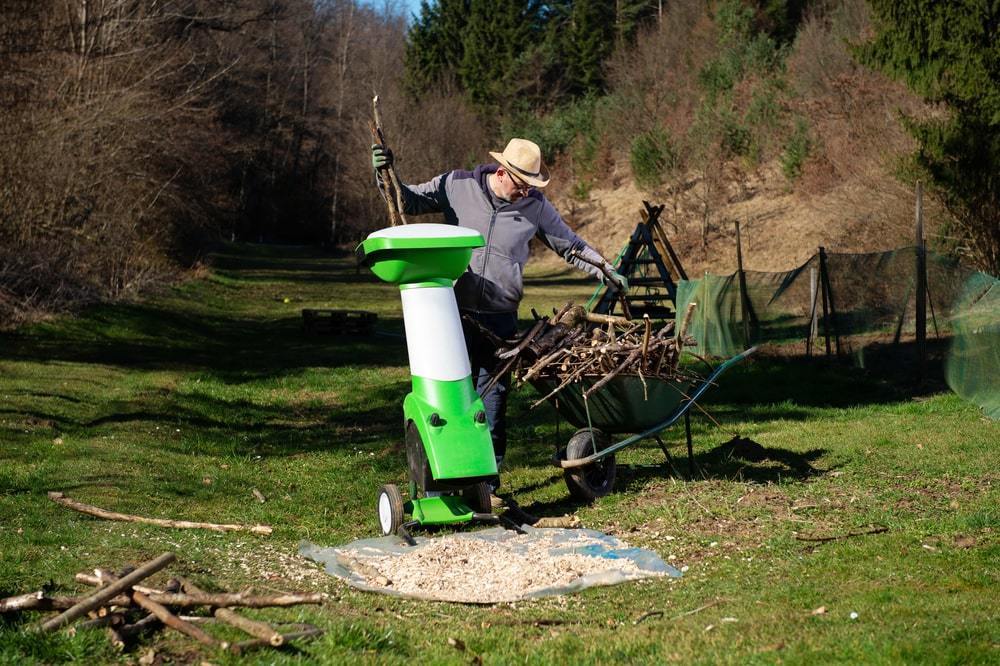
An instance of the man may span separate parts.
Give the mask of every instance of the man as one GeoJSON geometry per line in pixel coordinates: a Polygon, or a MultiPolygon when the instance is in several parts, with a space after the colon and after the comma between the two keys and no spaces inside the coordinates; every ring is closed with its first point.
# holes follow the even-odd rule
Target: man
{"type": "MultiPolygon", "coordinates": [[[[523,294],[523,270],[529,255],[529,242],[535,237],[576,267],[604,280],[604,273],[593,265],[574,257],[574,253],[608,267],[616,284],[627,290],[629,284],[600,255],[570,229],[540,190],[548,184],[549,178],[538,145],[526,139],[512,138],[502,153],[490,152],[496,163],[479,165],[472,171],[457,170],[444,173],[421,185],[402,185],[403,214],[443,213],[446,222],[478,231],[486,241],[485,247],[474,250],[468,270],[455,283],[455,293],[460,312],[500,338],[510,339],[517,332],[517,310],[523,294]]],[[[506,408],[510,377],[509,372],[484,396],[481,392],[499,365],[494,346],[480,336],[471,335],[467,327],[466,339],[469,350],[473,379],[484,403],[499,471],[506,449],[506,408]]],[[[372,160],[380,187],[382,170],[393,163],[391,151],[373,145],[372,160]]]]}

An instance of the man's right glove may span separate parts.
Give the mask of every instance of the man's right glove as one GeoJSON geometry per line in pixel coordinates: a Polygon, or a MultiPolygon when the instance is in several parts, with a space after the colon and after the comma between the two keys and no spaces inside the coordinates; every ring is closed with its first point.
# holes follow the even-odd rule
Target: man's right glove
{"type": "Polygon", "coordinates": [[[611,280],[614,284],[612,285],[621,292],[624,293],[628,292],[629,286],[627,278],[619,273],[611,269],[611,280]]]}
{"type": "Polygon", "coordinates": [[[375,170],[380,170],[392,166],[393,162],[393,155],[391,150],[378,144],[373,144],[371,148],[372,152],[372,164],[375,170]]]}

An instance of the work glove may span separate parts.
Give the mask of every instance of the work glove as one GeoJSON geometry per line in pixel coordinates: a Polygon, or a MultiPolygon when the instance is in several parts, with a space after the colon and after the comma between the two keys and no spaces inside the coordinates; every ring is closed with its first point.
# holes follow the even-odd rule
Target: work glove
{"type": "Polygon", "coordinates": [[[612,286],[619,290],[620,292],[624,293],[628,291],[629,285],[627,278],[614,270],[615,269],[610,269],[610,281],[612,282],[612,286]]]}
{"type": "Polygon", "coordinates": [[[375,170],[380,170],[392,166],[394,160],[392,152],[389,148],[374,143],[371,148],[372,152],[372,164],[375,170]]]}

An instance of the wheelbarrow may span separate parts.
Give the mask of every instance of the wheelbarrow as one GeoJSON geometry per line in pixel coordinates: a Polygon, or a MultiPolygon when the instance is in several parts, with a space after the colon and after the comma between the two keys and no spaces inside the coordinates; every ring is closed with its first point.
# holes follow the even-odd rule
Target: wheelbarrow
{"type": "MultiPolygon", "coordinates": [[[[612,492],[616,474],[615,452],[647,438],[655,438],[671,466],[673,461],[659,434],[685,416],[685,421],[689,463],[693,466],[692,442],[690,433],[689,410],[725,371],[757,350],[753,347],[725,361],[700,383],[685,379],[642,378],[632,375],[615,377],[585,400],[583,393],[600,378],[585,379],[567,386],[549,399],[560,415],[578,429],[569,440],[565,448],[557,451],[552,460],[552,464],[563,469],[566,483],[572,498],[588,502],[612,492]],[[609,435],[637,433],[613,444],[609,435]]],[[[547,395],[559,385],[558,378],[536,378],[529,381],[539,391],[547,395]]]]}

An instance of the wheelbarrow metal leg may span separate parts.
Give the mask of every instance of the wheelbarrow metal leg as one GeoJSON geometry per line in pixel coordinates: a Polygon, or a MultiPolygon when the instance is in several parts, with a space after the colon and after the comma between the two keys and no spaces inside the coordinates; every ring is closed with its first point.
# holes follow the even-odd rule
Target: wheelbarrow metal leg
{"type": "Polygon", "coordinates": [[[658,434],[653,436],[658,444],[665,456],[666,462],[672,474],[679,476],[679,473],[666,445],[658,434]]]}
{"type": "Polygon", "coordinates": [[[692,440],[690,422],[690,413],[686,411],[684,415],[685,421],[685,429],[689,467],[689,474],[693,479],[695,470],[693,454],[692,440]]]}

